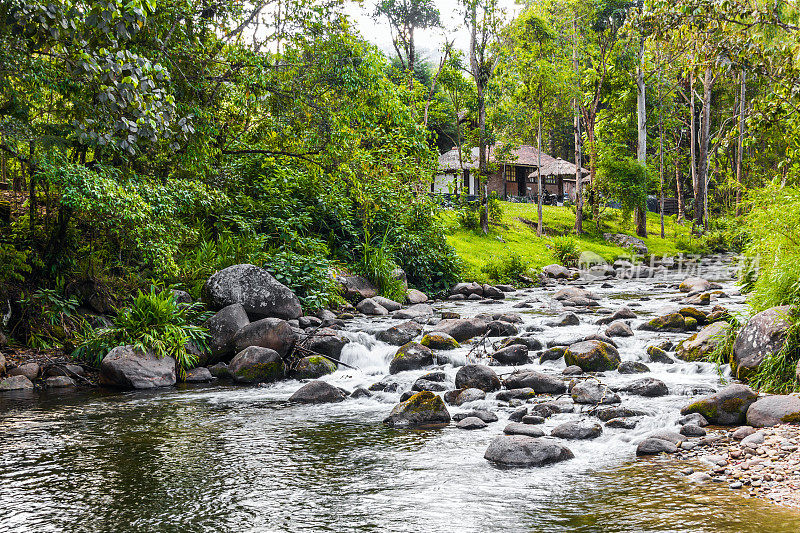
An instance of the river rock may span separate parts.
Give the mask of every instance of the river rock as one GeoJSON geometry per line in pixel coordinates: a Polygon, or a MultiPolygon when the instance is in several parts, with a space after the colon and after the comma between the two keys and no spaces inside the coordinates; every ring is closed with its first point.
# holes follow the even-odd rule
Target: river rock
{"type": "Polygon", "coordinates": [[[592,380],[587,380],[576,384],[571,390],[571,397],[575,403],[584,404],[613,404],[622,402],[620,397],[607,386],[596,381],[592,380]]]}
{"type": "Polygon", "coordinates": [[[702,427],[709,425],[709,423],[705,417],[699,413],[691,413],[684,416],[679,419],[678,422],[681,425],[685,425],[690,424],[702,427]]]}
{"type": "MultiPolygon", "coordinates": [[[[681,301],[685,304],[692,305],[700,305],[705,306],[710,305],[711,301],[711,293],[704,293],[692,294],[681,301]]],[[[694,321],[694,317],[686,317],[687,319],[692,318],[694,321]]]]}
{"type": "Polygon", "coordinates": [[[374,302],[381,306],[385,309],[390,312],[394,312],[400,310],[403,304],[382,296],[376,296],[372,298],[374,302]]]}
{"type": "Polygon", "coordinates": [[[498,300],[505,299],[505,295],[503,291],[496,287],[488,284],[483,284],[483,297],[498,300]]]}
{"type": "Polygon", "coordinates": [[[304,385],[293,394],[289,399],[290,402],[307,403],[313,404],[342,402],[346,397],[346,394],[338,388],[326,382],[317,380],[318,381],[312,381],[304,385]]]}
{"type": "Polygon", "coordinates": [[[544,432],[541,428],[527,424],[514,422],[510,422],[504,429],[504,434],[509,435],[524,435],[530,437],[540,437],[544,436],[544,432]]]}
{"type": "Polygon", "coordinates": [[[528,407],[522,406],[513,411],[509,416],[508,421],[511,422],[521,422],[528,414],[528,407]]]}
{"type": "Polygon", "coordinates": [[[9,376],[0,380],[0,391],[11,391],[18,390],[33,389],[34,387],[33,383],[25,375],[19,374],[21,375],[9,376]]]}
{"type": "Polygon", "coordinates": [[[390,311],[378,303],[372,298],[365,298],[356,304],[356,309],[360,312],[367,315],[382,316],[388,315],[390,311]]]}
{"type": "Polygon", "coordinates": [[[304,357],[297,362],[294,368],[291,372],[291,377],[298,380],[311,379],[317,379],[334,372],[338,369],[336,364],[323,357],[314,355],[304,357]]]}
{"type": "MultiPolygon", "coordinates": [[[[449,394],[451,392],[456,393],[449,396],[450,401],[446,402],[453,405],[460,406],[466,403],[485,399],[486,395],[485,391],[472,387],[473,388],[459,389],[452,391],[448,391],[449,394]]],[[[447,401],[448,397],[445,398],[447,401]]]]}
{"type": "Polygon", "coordinates": [[[560,378],[534,371],[525,371],[521,372],[515,372],[503,381],[503,385],[508,389],[529,388],[533,389],[536,394],[557,394],[565,392],[567,388],[563,380],[560,378]]]}
{"type": "Polygon", "coordinates": [[[634,319],[638,316],[627,306],[622,306],[607,317],[604,317],[596,321],[596,324],[601,325],[610,324],[618,320],[630,319],[634,319]]]}
{"type": "Polygon", "coordinates": [[[420,391],[443,392],[449,389],[447,385],[441,382],[429,380],[422,377],[416,380],[412,386],[412,391],[420,391]]]}
{"type": "Polygon", "coordinates": [[[219,379],[230,378],[231,376],[226,363],[220,362],[208,367],[208,369],[212,376],[219,379]]]}
{"type": "Polygon", "coordinates": [[[562,374],[567,376],[576,375],[580,375],[584,373],[584,372],[579,366],[575,365],[571,365],[569,366],[568,366],[562,370],[562,374]]]}
{"type": "Polygon", "coordinates": [[[487,427],[487,423],[479,418],[475,417],[465,417],[456,424],[456,428],[468,430],[481,429],[487,427]]]}
{"type": "Polygon", "coordinates": [[[496,395],[496,399],[499,401],[524,400],[533,398],[537,395],[532,388],[526,387],[522,388],[503,390],[499,391],[496,395]]]}
{"type": "Polygon", "coordinates": [[[542,342],[531,336],[514,336],[503,340],[499,346],[503,348],[514,345],[523,345],[530,351],[542,350],[542,342]]]}
{"type": "Polygon", "coordinates": [[[422,326],[416,322],[412,321],[408,321],[389,328],[380,332],[376,336],[377,340],[396,346],[401,346],[410,342],[416,337],[422,333],[422,326]]]}
{"type": "Polygon", "coordinates": [[[726,322],[719,321],[709,325],[687,339],[679,343],[676,349],[676,357],[685,361],[693,361],[706,360],[708,356],[712,353],[723,339],[726,332],[731,325],[726,322]]]}
{"type": "Polygon", "coordinates": [[[460,368],[457,373],[455,379],[456,388],[462,389],[471,388],[475,388],[480,389],[486,392],[491,392],[501,388],[501,382],[497,375],[492,369],[487,366],[478,364],[469,364],[460,368]]]}
{"type": "Polygon", "coordinates": [[[622,361],[616,371],[621,374],[628,374],[645,373],[650,372],[650,369],[644,364],[638,361],[622,361]]]}
{"type": "Polygon", "coordinates": [[[640,239],[630,235],[618,233],[603,233],[603,239],[608,242],[615,244],[623,248],[631,248],[638,254],[646,256],[649,253],[648,248],[644,242],[640,239]]]}
{"type": "Polygon", "coordinates": [[[460,421],[466,418],[472,417],[477,418],[482,421],[486,423],[491,423],[496,422],[499,420],[498,416],[494,413],[489,411],[480,409],[476,409],[468,412],[457,413],[451,417],[455,421],[460,421]]]}
{"type": "Polygon", "coordinates": [[[558,301],[563,301],[579,299],[594,300],[598,300],[599,296],[586,289],[584,289],[577,287],[564,287],[554,293],[553,298],[558,301]]]}
{"type": "Polygon", "coordinates": [[[48,367],[44,374],[48,377],[57,376],[65,376],[69,377],[80,376],[85,376],[86,373],[82,366],[73,364],[59,364],[48,367]]]}
{"type": "Polygon", "coordinates": [[[546,325],[553,327],[558,327],[578,325],[580,324],[580,318],[573,312],[566,312],[561,314],[556,318],[547,322],[546,325]]]}
{"type": "Polygon", "coordinates": [[[350,397],[355,399],[364,398],[368,398],[372,396],[372,394],[369,390],[362,387],[357,387],[350,395],[350,397]]]}
{"type": "Polygon", "coordinates": [[[273,349],[282,357],[286,356],[294,346],[297,340],[297,335],[289,324],[284,320],[277,318],[265,318],[248,324],[237,332],[233,340],[234,349],[238,353],[251,346],[273,349]]]}
{"type": "Polygon", "coordinates": [[[606,422],[612,419],[619,418],[629,418],[633,417],[646,416],[648,413],[644,411],[623,406],[612,406],[610,407],[606,407],[600,408],[595,411],[595,415],[602,421],[606,422]]]}
{"type": "Polygon", "coordinates": [[[460,344],[453,338],[445,333],[437,332],[433,332],[423,336],[420,342],[422,345],[432,349],[441,350],[452,350],[460,347],[460,344]]]}
{"type": "Polygon", "coordinates": [[[634,335],[632,329],[624,321],[620,320],[616,320],[607,327],[605,331],[606,335],[610,337],[629,337],[634,335]]]}
{"type": "Polygon", "coordinates": [[[705,325],[708,320],[707,315],[702,311],[694,307],[683,307],[678,312],[686,318],[694,318],[697,322],[698,325],[705,325]]]}
{"type": "Polygon", "coordinates": [[[519,332],[517,328],[514,324],[500,320],[493,320],[487,323],[488,336],[495,337],[506,337],[515,335],[519,332]]]}
{"type": "Polygon", "coordinates": [[[302,310],[300,302],[296,295],[287,287],[279,282],[266,270],[250,264],[240,264],[231,266],[217,272],[208,279],[203,288],[203,298],[212,309],[219,310],[227,306],[237,303],[241,304],[248,314],[258,317],[273,317],[287,320],[296,319],[302,315],[302,310]]]}
{"type": "Polygon", "coordinates": [[[503,365],[523,365],[529,362],[527,346],[522,345],[513,345],[500,349],[491,355],[492,359],[503,365]]]}
{"type": "Polygon", "coordinates": [[[747,410],[757,399],[757,394],[748,387],[740,384],[733,384],[713,394],[707,396],[688,405],[681,409],[681,414],[700,413],[712,424],[721,425],[740,425],[745,422],[747,410]]]}
{"type": "Polygon", "coordinates": [[[434,313],[434,309],[429,304],[423,303],[412,305],[407,308],[399,310],[393,313],[392,318],[399,319],[419,319],[425,317],[431,317],[434,313]]]}
{"type": "Polygon", "coordinates": [[[280,354],[273,349],[255,346],[250,346],[237,353],[228,365],[228,371],[233,379],[239,383],[250,383],[273,382],[283,378],[284,374],[284,365],[280,354]]]}
{"type": "Polygon", "coordinates": [[[598,424],[587,424],[579,422],[568,422],[556,426],[551,432],[551,436],[558,438],[572,440],[576,440],[593,439],[599,437],[602,433],[602,427],[598,424]]]}
{"type": "Polygon", "coordinates": [[[530,407],[529,414],[535,416],[539,416],[543,418],[547,418],[556,414],[566,413],[570,413],[574,411],[574,404],[558,401],[549,401],[547,402],[538,403],[530,407]]]}
{"type": "Polygon", "coordinates": [[[674,443],[665,440],[654,438],[646,438],[638,444],[636,451],[637,456],[657,455],[661,453],[677,453],[678,449],[674,443]]]}
{"type": "Polygon", "coordinates": [[[772,395],[759,399],[749,406],[746,416],[747,423],[751,426],[756,427],[768,427],[783,423],[791,423],[795,424],[800,423],[800,397],[789,395],[772,395]]]}
{"type": "Polygon", "coordinates": [[[556,346],[548,349],[542,352],[539,359],[540,363],[547,361],[556,361],[562,359],[567,348],[562,346],[556,346]]]}
{"type": "Polygon", "coordinates": [[[555,279],[567,279],[570,277],[570,273],[569,269],[561,265],[557,264],[546,265],[542,270],[542,273],[547,277],[555,279]]]}
{"type": "Polygon", "coordinates": [[[148,389],[176,385],[176,363],[174,358],[170,357],[159,358],[150,352],[136,351],[132,345],[115,347],[104,357],[100,365],[100,372],[99,381],[103,385],[134,389],[148,389]]]}
{"type": "Polygon", "coordinates": [[[689,437],[701,437],[707,434],[706,430],[701,427],[694,424],[685,424],[680,428],[679,433],[682,435],[689,437]]]}
{"type": "Polygon", "coordinates": [[[305,347],[314,352],[339,360],[344,346],[351,341],[342,335],[334,329],[323,327],[314,330],[306,340],[305,347]]]}
{"type": "Polygon", "coordinates": [[[433,365],[433,357],[430,349],[418,343],[413,342],[409,342],[398,349],[390,363],[389,370],[389,374],[396,374],[402,371],[414,370],[433,365]]]}
{"type": "Polygon", "coordinates": [[[646,352],[648,356],[648,361],[655,363],[674,364],[674,362],[669,356],[664,349],[657,346],[651,345],[653,346],[648,346],[646,352]]]}
{"type": "Polygon", "coordinates": [[[606,422],[605,421],[605,426],[610,428],[625,429],[634,429],[638,424],[639,420],[635,418],[613,418],[606,422]]]}
{"type": "Polygon", "coordinates": [[[684,316],[679,313],[671,313],[666,315],[654,318],[647,322],[639,326],[640,330],[650,331],[671,332],[683,332],[686,327],[684,316]]]}
{"type": "Polygon", "coordinates": [[[698,277],[689,277],[684,280],[679,286],[679,291],[688,293],[701,292],[708,291],[712,286],[710,282],[702,278],[698,277]]]}
{"type": "Polygon", "coordinates": [[[598,341],[603,342],[612,346],[615,348],[619,348],[617,342],[612,338],[600,333],[594,333],[587,335],[580,340],[583,341],[587,341],[594,340],[598,341]]]}
{"type": "Polygon", "coordinates": [[[747,437],[755,433],[756,429],[751,426],[741,426],[735,430],[731,435],[732,438],[738,440],[742,440],[747,437]]]}
{"type": "Polygon", "coordinates": [[[441,397],[429,391],[422,391],[394,407],[389,415],[383,422],[387,426],[408,428],[438,426],[449,424],[451,417],[441,397]]]}
{"type": "Polygon", "coordinates": [[[356,303],[366,298],[371,298],[378,295],[378,290],[376,286],[368,280],[361,276],[351,275],[345,276],[341,275],[336,277],[336,281],[340,284],[343,290],[343,295],[345,299],[352,303],[356,303]]]}
{"type": "Polygon", "coordinates": [[[779,352],[785,344],[787,333],[790,323],[787,319],[788,314],[792,311],[792,306],[781,306],[767,309],[751,317],[738,333],[733,348],[730,364],[735,376],[745,378],[755,373],[767,354],[779,352]]]}
{"type": "Polygon", "coordinates": [[[756,449],[765,442],[765,435],[761,432],[755,432],[741,440],[741,446],[756,449]]]}
{"type": "Polygon", "coordinates": [[[196,383],[209,382],[213,380],[214,378],[209,369],[205,367],[197,367],[187,371],[184,377],[183,381],[187,383],[196,383]]]}
{"type": "Polygon", "coordinates": [[[8,376],[17,376],[21,375],[27,377],[31,382],[38,378],[41,371],[41,368],[39,364],[35,362],[29,362],[8,370],[8,376]]]}
{"type": "Polygon", "coordinates": [[[405,299],[406,303],[413,305],[418,304],[425,303],[429,300],[426,294],[416,289],[410,288],[406,291],[406,295],[405,299]]]}
{"type": "Polygon", "coordinates": [[[647,377],[635,381],[619,389],[620,391],[639,396],[650,397],[657,397],[669,395],[668,386],[662,381],[651,377],[647,377]]]}
{"type": "Polygon", "coordinates": [[[435,331],[445,333],[449,335],[459,342],[463,342],[472,338],[483,335],[488,331],[488,322],[476,317],[469,319],[445,319],[436,324],[435,331]]]}
{"type": "Polygon", "coordinates": [[[0,376],[2,376],[6,371],[6,360],[5,356],[1,353],[0,354],[0,376]]]}
{"type": "Polygon", "coordinates": [[[570,459],[574,457],[573,453],[566,447],[550,440],[519,435],[505,435],[496,438],[491,442],[484,456],[488,461],[507,466],[541,466],[570,459]]]}
{"type": "Polygon", "coordinates": [[[565,363],[569,366],[574,365],[579,367],[584,371],[598,371],[613,370],[617,368],[621,362],[618,351],[612,346],[606,343],[594,340],[580,342],[572,345],[565,351],[564,357],[565,363]]]}

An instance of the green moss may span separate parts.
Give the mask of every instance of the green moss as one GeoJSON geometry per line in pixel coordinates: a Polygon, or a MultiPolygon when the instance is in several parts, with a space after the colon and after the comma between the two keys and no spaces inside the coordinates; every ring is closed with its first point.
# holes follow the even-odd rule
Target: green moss
{"type": "Polygon", "coordinates": [[[696,320],[698,324],[704,324],[707,319],[707,315],[703,312],[693,307],[684,307],[677,312],[686,318],[692,318],[696,320]]]}
{"type": "Polygon", "coordinates": [[[283,377],[284,371],[283,364],[279,362],[271,362],[269,363],[258,363],[252,366],[240,370],[236,372],[236,376],[249,382],[268,381],[275,381],[283,377]]]}
{"type": "Polygon", "coordinates": [[[425,334],[420,342],[421,345],[434,349],[446,350],[459,348],[460,344],[454,339],[452,337],[441,334],[433,333],[425,334]]]}
{"type": "Polygon", "coordinates": [[[416,394],[401,404],[404,410],[410,412],[432,412],[441,410],[446,408],[442,399],[437,395],[429,391],[423,391],[416,394]]]}

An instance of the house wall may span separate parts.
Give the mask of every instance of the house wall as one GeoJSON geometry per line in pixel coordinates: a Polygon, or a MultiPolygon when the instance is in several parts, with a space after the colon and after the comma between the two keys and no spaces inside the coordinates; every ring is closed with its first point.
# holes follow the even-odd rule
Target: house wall
{"type": "Polygon", "coordinates": [[[463,182],[463,177],[456,173],[450,173],[448,174],[442,174],[435,176],[434,180],[433,180],[431,192],[439,194],[453,193],[459,191],[459,187],[463,182]]]}

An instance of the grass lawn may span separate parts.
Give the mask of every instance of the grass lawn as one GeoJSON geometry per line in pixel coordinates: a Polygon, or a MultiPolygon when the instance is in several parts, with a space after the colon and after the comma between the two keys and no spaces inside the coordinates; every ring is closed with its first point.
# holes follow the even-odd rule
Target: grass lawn
{"type": "MultiPolygon", "coordinates": [[[[447,239],[470,268],[475,278],[480,279],[480,267],[490,261],[516,253],[534,269],[556,262],[548,246],[550,240],[549,236],[562,235],[573,231],[575,216],[573,210],[568,207],[543,206],[543,219],[548,236],[538,238],[534,228],[520,219],[524,219],[535,223],[538,219],[536,204],[501,202],[503,209],[502,223],[490,225],[490,232],[487,236],[460,228],[454,211],[449,210],[442,213],[449,231],[447,239]]],[[[596,229],[593,221],[584,221],[585,234],[578,237],[573,234],[580,252],[590,251],[598,254],[606,260],[613,260],[620,256],[629,255],[628,251],[618,246],[603,241],[602,232],[625,233],[635,236],[633,224],[624,225],[620,219],[619,210],[607,209],[600,230],[596,229]]],[[[648,238],[643,239],[652,255],[669,256],[687,251],[678,249],[676,242],[679,237],[685,244],[694,241],[690,234],[690,225],[677,225],[674,215],[665,217],[665,239],[661,239],[659,215],[655,213],[647,213],[648,238]]]]}

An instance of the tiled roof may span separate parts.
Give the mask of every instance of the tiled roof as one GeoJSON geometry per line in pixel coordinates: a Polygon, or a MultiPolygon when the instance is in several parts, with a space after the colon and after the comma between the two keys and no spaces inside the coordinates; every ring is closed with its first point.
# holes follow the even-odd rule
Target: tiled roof
{"type": "MultiPolygon", "coordinates": [[[[459,152],[457,147],[439,156],[439,171],[449,171],[463,169],[478,169],[479,152],[477,147],[472,148],[470,152],[463,151],[462,156],[463,163],[459,161],[459,152]]],[[[506,160],[496,161],[494,154],[496,153],[495,146],[489,147],[489,161],[492,162],[514,164],[514,165],[531,167],[535,173],[539,163],[539,153],[535,147],[528,145],[522,145],[518,148],[511,151],[511,157],[506,160]]],[[[575,176],[575,165],[560,158],[556,158],[541,152],[541,170],[542,176],[562,175],[566,177],[575,176]]],[[[583,174],[589,174],[588,169],[582,168],[583,174]]]]}

